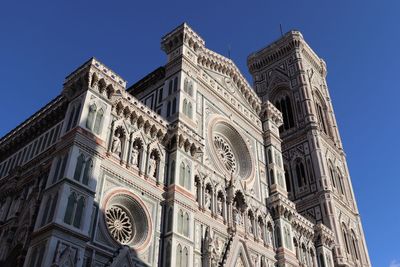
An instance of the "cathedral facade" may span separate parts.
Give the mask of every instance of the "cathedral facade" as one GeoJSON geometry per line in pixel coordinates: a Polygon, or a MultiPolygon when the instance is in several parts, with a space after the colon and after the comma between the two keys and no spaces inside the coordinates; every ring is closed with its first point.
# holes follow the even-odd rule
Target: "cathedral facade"
{"type": "Polygon", "coordinates": [[[43,266],[174,266],[178,267],[239,266],[253,267],[294,266],[326,267],[341,266],[371,266],[360,219],[326,81],[326,65],[305,42],[300,32],[291,31],[275,42],[248,57],[248,67],[253,78],[252,87],[231,60],[207,48],[203,39],[186,24],[182,24],[162,38],[161,45],[168,62],[128,88],[125,80],[95,58],[90,59],[66,77],[61,94],[0,140],[0,266],[43,266]]]}

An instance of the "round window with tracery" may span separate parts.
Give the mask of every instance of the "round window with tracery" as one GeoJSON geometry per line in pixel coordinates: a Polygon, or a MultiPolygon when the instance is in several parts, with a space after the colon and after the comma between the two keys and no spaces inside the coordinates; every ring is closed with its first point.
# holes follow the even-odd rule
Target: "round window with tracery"
{"type": "Polygon", "coordinates": [[[225,140],[220,136],[216,135],[214,138],[214,144],[219,158],[224,165],[225,168],[230,172],[234,173],[236,170],[236,159],[234,154],[228,142],[225,140]]]}
{"type": "Polygon", "coordinates": [[[125,189],[119,189],[118,191],[108,196],[106,199],[104,210],[104,225],[108,232],[110,237],[118,243],[139,249],[146,247],[149,242],[151,234],[151,219],[146,207],[142,201],[137,196],[125,189]]]}
{"type": "Polygon", "coordinates": [[[127,213],[121,208],[117,206],[113,206],[106,210],[106,222],[108,229],[113,237],[122,244],[127,244],[132,239],[134,230],[132,220],[127,213]]]}
{"type": "Polygon", "coordinates": [[[218,115],[212,115],[208,122],[208,126],[207,143],[206,148],[209,152],[210,158],[216,165],[215,166],[221,173],[227,177],[233,176],[238,180],[244,180],[251,181],[248,179],[254,179],[254,168],[252,156],[247,143],[239,131],[240,127],[236,127],[229,121],[218,115]]]}

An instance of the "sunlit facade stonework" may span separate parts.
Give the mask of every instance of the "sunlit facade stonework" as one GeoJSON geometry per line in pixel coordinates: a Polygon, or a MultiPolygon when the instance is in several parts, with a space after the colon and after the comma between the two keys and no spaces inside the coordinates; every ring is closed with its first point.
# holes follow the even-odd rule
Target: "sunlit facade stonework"
{"type": "Polygon", "coordinates": [[[248,57],[248,66],[253,78],[253,87],[249,84],[231,60],[206,48],[204,40],[185,23],[162,38],[162,49],[167,55],[167,63],[128,88],[125,80],[93,57],[66,77],[61,94],[0,140],[0,266],[174,266],[178,267],[237,266],[311,266],[315,267],[352,266],[370,266],[368,253],[326,81],[326,64],[312,51],[298,31],[290,31],[277,41],[248,57]]]}

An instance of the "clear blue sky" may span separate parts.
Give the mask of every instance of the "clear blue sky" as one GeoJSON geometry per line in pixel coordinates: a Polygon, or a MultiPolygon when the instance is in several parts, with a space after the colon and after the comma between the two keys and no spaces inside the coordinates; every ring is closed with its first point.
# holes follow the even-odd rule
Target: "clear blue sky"
{"type": "Polygon", "coordinates": [[[232,58],[244,74],[250,79],[246,65],[247,55],[280,37],[279,26],[281,22],[284,32],[295,28],[302,32],[307,41],[320,57],[324,58],[328,67],[328,83],[345,149],[373,266],[389,266],[391,262],[400,261],[400,191],[400,172],[396,169],[400,164],[399,150],[400,146],[399,106],[400,88],[398,80],[400,68],[400,1],[309,1],[287,0],[283,1],[59,1],[4,1],[0,9],[0,118],[0,137],[6,133],[60,93],[64,77],[90,57],[95,56],[132,84],[150,71],[165,63],[165,55],[160,49],[160,37],[184,21],[188,22],[205,40],[209,48],[226,55],[230,44],[232,58]]]}

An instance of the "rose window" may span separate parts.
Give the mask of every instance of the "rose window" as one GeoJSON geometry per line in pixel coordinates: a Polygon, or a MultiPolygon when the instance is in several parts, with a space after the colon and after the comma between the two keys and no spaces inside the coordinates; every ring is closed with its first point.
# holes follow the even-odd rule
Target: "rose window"
{"type": "Polygon", "coordinates": [[[121,207],[113,206],[106,211],[106,223],[109,230],[111,234],[116,240],[122,244],[126,244],[132,239],[133,233],[133,227],[131,218],[128,215],[121,207]]]}
{"type": "Polygon", "coordinates": [[[208,122],[208,128],[206,149],[208,150],[211,159],[218,171],[226,177],[233,177],[237,180],[245,180],[254,179],[254,169],[253,158],[251,153],[255,153],[254,149],[250,152],[248,144],[251,144],[250,139],[245,140],[240,131],[240,127],[232,125],[232,123],[218,115],[212,115],[208,122]]]}
{"type": "Polygon", "coordinates": [[[151,219],[148,211],[142,200],[132,193],[124,189],[120,189],[120,192],[113,194],[105,204],[104,211],[104,226],[108,233],[110,238],[119,243],[125,245],[138,249],[142,248],[148,244],[151,233],[151,219]]]}
{"type": "Polygon", "coordinates": [[[218,157],[224,165],[224,166],[228,171],[232,173],[236,171],[236,159],[234,154],[230,146],[223,138],[219,136],[215,136],[214,139],[214,143],[218,157]]]}

